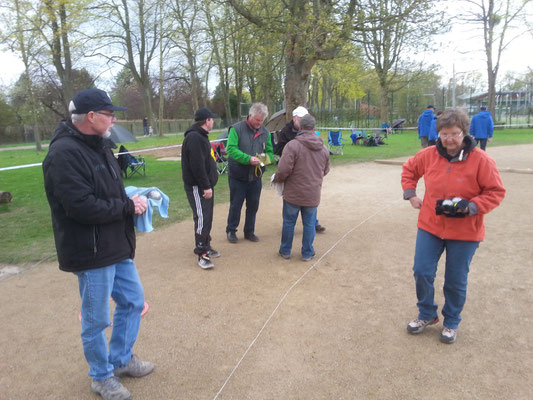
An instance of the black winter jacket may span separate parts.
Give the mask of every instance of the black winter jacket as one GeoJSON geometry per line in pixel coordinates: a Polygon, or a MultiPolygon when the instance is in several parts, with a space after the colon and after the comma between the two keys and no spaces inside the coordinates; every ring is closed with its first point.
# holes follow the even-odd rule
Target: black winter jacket
{"type": "Polygon", "coordinates": [[[133,221],[134,203],[126,196],[119,166],[111,150],[111,141],[95,135],[84,135],[69,121],[62,121],[56,129],[51,141],[48,153],[43,163],[44,181],[45,190],[51,210],[53,228],[60,270],[73,272],[104,267],[129,258],[133,259],[136,245],[133,221]]]}
{"type": "Polygon", "coordinates": [[[287,144],[289,142],[295,138],[299,131],[294,127],[294,121],[292,120],[285,125],[279,133],[278,140],[275,150],[275,154],[281,156],[284,148],[287,144]]]}
{"type": "Polygon", "coordinates": [[[182,145],[181,163],[182,167],[182,176],[185,184],[191,186],[198,186],[201,190],[213,189],[217,183],[218,179],[218,173],[215,160],[211,154],[212,148],[208,136],[208,132],[197,125],[192,125],[185,133],[185,138],[182,145]]]}

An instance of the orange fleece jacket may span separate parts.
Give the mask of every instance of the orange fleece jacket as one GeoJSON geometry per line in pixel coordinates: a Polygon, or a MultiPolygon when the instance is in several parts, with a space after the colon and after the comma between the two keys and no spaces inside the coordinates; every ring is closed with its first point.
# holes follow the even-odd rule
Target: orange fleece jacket
{"type": "Polygon", "coordinates": [[[438,153],[436,146],[431,146],[420,151],[403,165],[401,181],[403,190],[415,190],[419,179],[424,178],[426,188],[422,206],[420,210],[417,227],[443,239],[471,241],[482,241],[485,235],[484,216],[501,203],[505,195],[505,191],[495,161],[485,152],[475,147],[466,155],[466,159],[462,161],[449,161],[438,153]],[[436,215],[436,201],[442,199],[451,199],[457,196],[474,203],[478,207],[477,214],[468,216],[464,218],[452,218],[441,215],[436,215]]]}

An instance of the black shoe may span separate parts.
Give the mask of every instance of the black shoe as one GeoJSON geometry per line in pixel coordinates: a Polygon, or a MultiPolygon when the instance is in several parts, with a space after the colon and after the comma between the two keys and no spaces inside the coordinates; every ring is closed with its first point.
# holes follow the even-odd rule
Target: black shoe
{"type": "Polygon", "coordinates": [[[238,241],[238,239],[235,232],[233,231],[228,231],[227,234],[227,238],[230,243],[237,243],[238,241]]]}
{"type": "Polygon", "coordinates": [[[251,233],[252,234],[247,234],[243,237],[246,239],[253,242],[258,242],[259,240],[259,239],[255,234],[251,233]]]}
{"type": "Polygon", "coordinates": [[[315,226],[316,233],[321,233],[325,232],[326,228],[322,226],[319,224],[315,226]]]}

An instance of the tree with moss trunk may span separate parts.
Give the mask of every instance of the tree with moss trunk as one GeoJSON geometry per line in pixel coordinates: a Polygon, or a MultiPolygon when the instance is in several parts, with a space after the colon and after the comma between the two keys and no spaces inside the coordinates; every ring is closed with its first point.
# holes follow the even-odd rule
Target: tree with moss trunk
{"type": "Polygon", "coordinates": [[[325,60],[334,58],[340,50],[344,41],[348,40],[354,29],[353,21],[358,3],[356,0],[339,1],[331,0],[288,0],[281,2],[270,0],[261,0],[251,3],[240,0],[227,0],[239,13],[262,30],[278,33],[285,44],[285,104],[287,121],[290,119],[292,110],[300,105],[306,105],[310,74],[312,68],[318,60],[325,60]]]}

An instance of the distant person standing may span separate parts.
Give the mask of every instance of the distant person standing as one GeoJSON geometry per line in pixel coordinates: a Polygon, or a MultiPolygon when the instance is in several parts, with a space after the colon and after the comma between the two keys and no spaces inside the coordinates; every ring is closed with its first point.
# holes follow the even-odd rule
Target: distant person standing
{"type": "Polygon", "coordinates": [[[142,215],[147,207],[146,197],[135,195],[128,199],[123,185],[121,170],[111,148],[112,143],[109,139],[109,130],[116,118],[113,112],[126,109],[114,106],[106,91],[93,88],[83,90],[76,94],[70,103],[71,121],[61,121],[53,134],[48,153],[43,163],[44,183],[46,194],[50,207],[59,268],[77,275],[81,302],[81,337],[85,357],[90,367],[91,390],[107,400],[127,400],[132,396],[117,378],[124,376],[141,377],[154,371],[153,363],[140,361],[132,352],[139,330],[144,303],[144,290],[141,284],[134,258],[136,244],[133,215],[142,215]],[[108,344],[105,331],[110,325],[110,296],[115,303],[111,336],[108,344]]]}
{"type": "Polygon", "coordinates": [[[195,246],[194,253],[198,255],[198,265],[205,270],[215,267],[210,258],[220,257],[219,253],[210,246],[211,238],[210,233],[212,225],[214,202],[214,188],[218,180],[218,172],[208,135],[213,128],[214,118],[219,117],[207,108],[202,108],[195,112],[195,123],[185,132],[181,155],[182,175],[186,194],[193,213],[195,237],[195,246]]]}
{"type": "Polygon", "coordinates": [[[421,147],[424,148],[428,147],[428,139],[432,122],[434,118],[434,106],[428,105],[427,109],[421,114],[418,120],[418,132],[419,138],[421,142],[421,147]]]}
{"type": "Polygon", "coordinates": [[[321,191],[323,178],[329,171],[330,163],[329,152],[315,132],[315,118],[306,113],[299,122],[301,129],[293,140],[286,145],[273,180],[274,183],[284,183],[283,198],[283,225],[281,243],[279,254],[286,259],[290,258],[295,226],[299,213],[301,213],[303,228],[301,255],[302,261],[310,261],[315,255],[313,244],[316,231],[315,226],[317,208],[320,202],[321,191]]]}
{"type": "Polygon", "coordinates": [[[254,103],[251,107],[247,119],[232,126],[229,131],[227,146],[227,152],[229,159],[229,175],[228,179],[230,191],[230,204],[226,230],[228,241],[236,244],[238,240],[236,233],[240,220],[243,203],[246,199],[246,208],[244,230],[244,238],[253,242],[258,242],[259,238],[255,235],[255,224],[262,187],[262,177],[265,167],[259,157],[268,156],[271,161],[273,157],[273,149],[270,134],[263,124],[268,112],[267,106],[260,103],[254,103]]]}
{"type": "Polygon", "coordinates": [[[472,117],[469,131],[471,136],[475,138],[476,142],[480,144],[480,148],[485,151],[487,142],[492,140],[494,129],[494,122],[490,112],[485,108],[487,107],[482,106],[479,113],[472,117]]]}
{"type": "Polygon", "coordinates": [[[437,144],[436,143],[438,138],[437,125],[437,121],[438,117],[442,114],[442,111],[438,111],[436,117],[435,115],[432,121],[431,120],[431,125],[428,137],[428,146],[432,146],[437,144]]]}
{"type": "Polygon", "coordinates": [[[142,121],[143,125],[144,136],[148,136],[149,134],[149,129],[148,118],[145,116],[142,121]]]}

